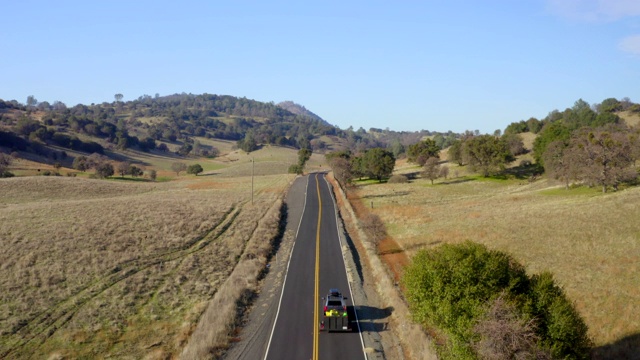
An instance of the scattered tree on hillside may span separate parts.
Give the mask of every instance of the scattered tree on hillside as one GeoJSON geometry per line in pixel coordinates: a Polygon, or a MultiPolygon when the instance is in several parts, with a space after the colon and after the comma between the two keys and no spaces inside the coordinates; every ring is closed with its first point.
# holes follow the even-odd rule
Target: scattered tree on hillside
{"type": "Polygon", "coordinates": [[[572,180],[576,180],[579,178],[580,170],[580,163],[577,151],[562,140],[557,140],[548,145],[543,157],[545,166],[545,170],[549,176],[561,181],[565,184],[565,188],[568,189],[572,180]]]}
{"type": "Polygon", "coordinates": [[[396,159],[397,158],[402,154],[405,153],[405,148],[403,144],[397,139],[395,139],[391,142],[390,149],[396,159]]]}
{"type": "Polygon", "coordinates": [[[502,138],[497,138],[490,135],[473,136],[465,141],[463,156],[465,163],[469,164],[474,171],[479,170],[483,176],[487,177],[492,173],[498,170],[502,170],[506,164],[514,160],[513,156],[509,150],[508,145],[502,138]]]}
{"type": "Polygon", "coordinates": [[[366,171],[364,159],[362,155],[358,156],[355,156],[350,159],[351,169],[351,173],[353,176],[353,178],[361,179],[365,176],[367,172],[366,171]]]}
{"type": "Polygon", "coordinates": [[[127,161],[126,161],[118,163],[116,170],[120,175],[122,177],[123,177],[129,173],[129,170],[131,166],[131,163],[127,161]]]}
{"type": "Polygon", "coordinates": [[[168,152],[169,150],[168,146],[164,143],[162,143],[157,146],[157,149],[162,152],[168,152]]]}
{"type": "Polygon", "coordinates": [[[198,174],[203,172],[203,169],[201,165],[199,164],[194,164],[189,166],[188,165],[187,172],[189,174],[193,174],[197,176],[198,174]]]}
{"type": "Polygon", "coordinates": [[[561,141],[568,142],[571,136],[571,130],[561,122],[553,122],[544,126],[534,141],[533,148],[533,154],[534,158],[538,164],[544,166],[543,156],[549,144],[555,141],[561,141]]]}
{"type": "Polygon", "coordinates": [[[426,160],[422,173],[423,177],[430,180],[432,185],[433,185],[435,179],[439,178],[440,172],[439,159],[438,159],[434,157],[430,157],[430,158],[426,160]]]}
{"type": "Polygon", "coordinates": [[[303,148],[298,151],[298,165],[299,165],[304,168],[304,167],[306,163],[310,158],[312,154],[312,150],[308,148],[303,148]]]}
{"type": "Polygon", "coordinates": [[[118,93],[114,95],[114,98],[116,102],[121,102],[123,98],[123,94],[119,93],[118,93]]]}
{"type": "Polygon", "coordinates": [[[74,159],[72,166],[75,169],[82,172],[84,172],[91,168],[90,167],[86,156],[79,156],[74,159]]]}
{"type": "Polygon", "coordinates": [[[95,166],[95,173],[96,177],[101,178],[106,178],[111,176],[114,175],[114,168],[112,164],[108,162],[105,161],[100,163],[95,166]]]}
{"type": "Polygon", "coordinates": [[[507,144],[508,148],[512,155],[516,156],[520,155],[525,154],[527,150],[525,149],[522,137],[517,134],[506,134],[501,137],[507,144]]]}
{"type": "Polygon", "coordinates": [[[619,184],[626,181],[637,178],[638,175],[636,171],[629,166],[634,163],[633,141],[628,131],[622,127],[613,128],[585,129],[577,133],[571,140],[571,146],[577,151],[584,178],[589,184],[602,186],[602,191],[606,192],[608,186],[612,186],[616,191],[619,184]]]}
{"type": "Polygon", "coordinates": [[[435,158],[439,159],[439,153],[440,149],[436,143],[433,139],[427,139],[410,146],[407,150],[408,161],[416,163],[421,166],[424,166],[426,162],[429,158],[435,158]]]}
{"type": "Polygon", "coordinates": [[[196,156],[200,156],[203,155],[203,147],[199,140],[195,140],[193,144],[191,152],[196,156]]]}
{"type": "Polygon", "coordinates": [[[440,167],[439,177],[441,177],[445,179],[445,180],[448,178],[449,174],[449,167],[445,165],[440,167]]]}
{"type": "Polygon", "coordinates": [[[128,174],[134,177],[142,176],[144,173],[143,169],[140,168],[134,165],[131,165],[128,170],[128,174]]]}
{"type": "Polygon", "coordinates": [[[149,174],[149,178],[153,181],[155,181],[157,177],[157,171],[155,169],[151,169],[153,170],[150,170],[148,174],[149,174]]]}
{"type": "Polygon", "coordinates": [[[239,140],[238,143],[238,147],[247,153],[257,150],[258,146],[254,135],[252,131],[248,131],[245,136],[243,140],[239,140]]]}
{"type": "Polygon", "coordinates": [[[0,153],[0,178],[3,177],[10,177],[12,174],[7,171],[8,167],[10,166],[12,162],[12,158],[4,153],[0,153]]]}
{"type": "Polygon", "coordinates": [[[395,167],[395,158],[391,152],[381,148],[374,148],[368,150],[365,152],[362,160],[364,165],[365,173],[368,177],[378,179],[376,180],[382,181],[382,179],[390,177],[395,167]]]}
{"type": "Polygon", "coordinates": [[[460,166],[464,165],[463,164],[463,144],[462,140],[455,140],[451,145],[448,152],[448,160],[456,163],[460,166]]]}
{"type": "Polygon", "coordinates": [[[179,176],[179,173],[187,170],[187,165],[181,162],[173,162],[171,166],[172,171],[176,172],[176,175],[179,176]]]}
{"type": "Polygon", "coordinates": [[[193,148],[193,147],[190,143],[186,142],[175,152],[179,155],[184,156],[188,156],[191,152],[193,148]]]}

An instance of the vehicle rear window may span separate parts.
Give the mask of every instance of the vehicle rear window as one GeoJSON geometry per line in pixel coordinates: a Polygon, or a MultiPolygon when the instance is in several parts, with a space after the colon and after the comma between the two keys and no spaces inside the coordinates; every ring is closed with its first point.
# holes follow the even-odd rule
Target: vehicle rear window
{"type": "Polygon", "coordinates": [[[328,302],[328,306],[342,306],[342,302],[340,301],[333,300],[329,300],[328,302]]]}

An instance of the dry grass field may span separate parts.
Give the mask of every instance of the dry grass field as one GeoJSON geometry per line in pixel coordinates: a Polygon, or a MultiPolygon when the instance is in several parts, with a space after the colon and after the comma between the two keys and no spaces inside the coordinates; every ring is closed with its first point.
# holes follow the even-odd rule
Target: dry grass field
{"type": "MultiPolygon", "coordinates": [[[[640,347],[640,233],[637,221],[640,216],[640,188],[631,188],[613,193],[603,194],[597,189],[580,188],[567,191],[543,179],[530,183],[525,180],[495,180],[466,176],[462,169],[457,169],[461,177],[438,181],[430,186],[430,181],[419,178],[408,184],[371,184],[359,186],[356,194],[362,205],[379,215],[387,226],[390,235],[407,255],[412,256],[417,250],[445,243],[454,243],[470,240],[482,243],[493,249],[502,250],[514,255],[533,274],[549,269],[564,288],[588,324],[590,335],[598,346],[612,345],[610,355],[615,353],[616,344],[638,351],[640,347]]],[[[419,171],[405,162],[400,168],[401,172],[419,171]]]]}
{"type": "MultiPolygon", "coordinates": [[[[176,357],[183,349],[209,302],[250,251],[258,251],[255,242],[268,243],[266,228],[277,228],[278,217],[273,215],[274,209],[294,176],[280,172],[256,173],[254,205],[251,201],[251,180],[250,171],[234,169],[234,176],[180,176],[177,181],[163,182],[118,181],[63,177],[19,177],[0,180],[0,358],[123,358],[128,359],[176,357]]],[[[251,255],[251,260],[266,255],[259,253],[251,255]]],[[[236,166],[222,168],[222,173],[236,166]]]]}

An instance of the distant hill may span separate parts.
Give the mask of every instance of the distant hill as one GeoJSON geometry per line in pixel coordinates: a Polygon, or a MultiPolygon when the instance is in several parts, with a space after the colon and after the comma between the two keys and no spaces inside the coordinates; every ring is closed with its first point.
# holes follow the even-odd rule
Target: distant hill
{"type": "Polygon", "coordinates": [[[311,117],[316,120],[322,121],[329,124],[319,116],[305,108],[305,107],[292,101],[284,101],[277,104],[277,106],[282,108],[294,114],[311,117]]]}

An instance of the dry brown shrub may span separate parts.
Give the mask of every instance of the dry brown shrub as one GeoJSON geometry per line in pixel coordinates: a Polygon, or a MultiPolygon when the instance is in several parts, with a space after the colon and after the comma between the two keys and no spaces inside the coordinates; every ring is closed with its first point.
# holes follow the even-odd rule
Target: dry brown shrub
{"type": "Polygon", "coordinates": [[[394,175],[389,178],[388,183],[408,183],[409,181],[407,176],[403,175],[394,175]]]}
{"type": "Polygon", "coordinates": [[[377,244],[384,239],[387,235],[386,227],[378,215],[371,213],[367,213],[362,215],[360,219],[360,224],[365,233],[370,241],[371,241],[375,244],[377,244]]]}
{"type": "Polygon", "coordinates": [[[539,338],[536,334],[534,320],[525,320],[518,317],[515,307],[507,303],[502,295],[491,303],[482,319],[475,325],[473,330],[480,339],[472,344],[473,348],[482,359],[493,360],[543,360],[552,359],[550,354],[538,348],[537,343],[539,338]]]}

